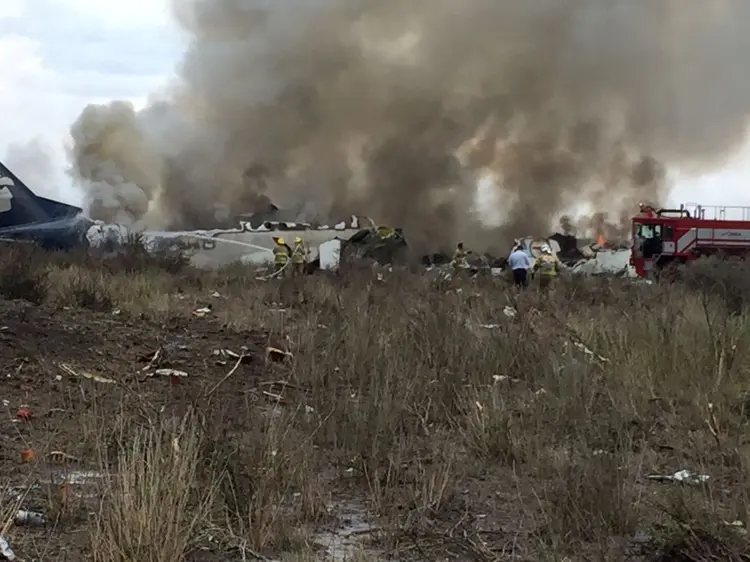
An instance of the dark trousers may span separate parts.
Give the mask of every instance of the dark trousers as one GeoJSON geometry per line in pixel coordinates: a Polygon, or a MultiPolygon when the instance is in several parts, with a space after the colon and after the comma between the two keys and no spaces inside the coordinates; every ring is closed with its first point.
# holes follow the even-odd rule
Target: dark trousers
{"type": "Polygon", "coordinates": [[[514,269],[512,272],[514,285],[521,287],[526,287],[528,283],[528,273],[526,269],[514,269]]]}

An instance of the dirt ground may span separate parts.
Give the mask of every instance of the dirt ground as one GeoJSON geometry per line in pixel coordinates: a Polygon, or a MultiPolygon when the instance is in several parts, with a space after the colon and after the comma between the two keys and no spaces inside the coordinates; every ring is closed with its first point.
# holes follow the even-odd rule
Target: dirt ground
{"type": "Polygon", "coordinates": [[[746,534],[748,475],[746,396],[750,395],[750,317],[738,311],[736,278],[720,279],[725,291],[695,281],[649,286],[618,280],[563,281],[551,294],[514,293],[502,279],[444,281],[408,273],[331,277],[322,275],[291,282],[266,281],[241,268],[214,273],[178,272],[153,264],[111,265],[14,254],[0,268],[1,397],[6,414],[0,420],[0,510],[8,524],[0,528],[20,560],[204,561],[239,560],[564,560],[683,561],[748,559],[746,534]],[[46,522],[11,524],[19,508],[44,514],[46,522]],[[683,482],[654,480],[680,472],[683,482]]]}

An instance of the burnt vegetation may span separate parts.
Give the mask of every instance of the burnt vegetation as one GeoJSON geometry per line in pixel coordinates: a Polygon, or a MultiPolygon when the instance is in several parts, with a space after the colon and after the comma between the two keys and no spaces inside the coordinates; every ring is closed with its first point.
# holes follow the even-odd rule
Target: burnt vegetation
{"type": "Polygon", "coordinates": [[[748,423],[750,320],[744,304],[749,270],[744,263],[698,263],[671,282],[649,285],[608,278],[563,280],[550,295],[513,293],[506,279],[436,281],[426,274],[393,271],[378,282],[370,272],[354,271],[336,277],[320,274],[297,280],[261,281],[243,266],[205,273],[144,256],[134,244],[133,254],[107,262],[71,255],[44,255],[22,246],[4,248],[0,261],[4,393],[9,415],[3,420],[3,472],[8,489],[0,497],[0,512],[10,521],[19,507],[42,511],[51,521],[43,532],[28,526],[7,525],[2,534],[23,559],[90,559],[104,561],[327,560],[343,554],[350,560],[510,560],[747,561],[748,423]],[[658,482],[648,477],[685,471],[710,476],[705,482],[658,482]],[[98,471],[94,483],[83,483],[70,477],[77,471],[98,471]],[[30,408],[32,416],[15,417],[19,406],[30,408]]]}

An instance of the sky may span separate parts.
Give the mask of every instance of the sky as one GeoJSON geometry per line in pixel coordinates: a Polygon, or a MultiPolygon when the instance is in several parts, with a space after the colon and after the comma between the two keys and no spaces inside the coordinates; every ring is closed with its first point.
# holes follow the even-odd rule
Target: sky
{"type": "MultiPolygon", "coordinates": [[[[169,0],[0,0],[0,60],[4,61],[0,80],[0,158],[36,192],[75,204],[82,204],[80,194],[66,174],[65,146],[69,143],[69,127],[87,103],[104,103],[114,99],[130,99],[138,106],[144,105],[149,96],[166,87],[174,73],[184,47],[183,40],[172,21],[169,0]]],[[[750,205],[750,190],[745,182],[750,176],[750,145],[721,169],[698,176],[676,176],[670,203],[697,202],[706,205],[750,205]]]]}
{"type": "Polygon", "coordinates": [[[148,97],[166,86],[183,49],[179,32],[172,23],[168,2],[163,0],[0,0],[0,58],[3,62],[0,80],[0,159],[34,190],[46,196],[54,196],[70,203],[81,204],[80,196],[65,173],[66,166],[65,146],[69,144],[69,126],[88,103],[104,103],[114,99],[130,99],[138,106],[144,105],[148,97]],[[51,158],[49,174],[41,172],[32,165],[34,153],[39,151],[51,158]]]}

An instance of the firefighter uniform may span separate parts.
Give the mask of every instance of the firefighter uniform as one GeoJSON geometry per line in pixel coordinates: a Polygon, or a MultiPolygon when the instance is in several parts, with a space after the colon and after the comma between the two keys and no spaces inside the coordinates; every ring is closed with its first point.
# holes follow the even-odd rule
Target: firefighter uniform
{"type": "Polygon", "coordinates": [[[534,270],[538,272],[540,276],[539,281],[539,287],[543,289],[547,288],[557,276],[559,271],[559,263],[553,255],[551,250],[547,245],[542,248],[542,255],[535,261],[534,270]]]}
{"type": "Polygon", "coordinates": [[[289,247],[286,244],[283,238],[280,237],[275,239],[275,245],[273,250],[274,258],[274,271],[277,273],[286,267],[289,261],[290,255],[289,247]]]}
{"type": "Polygon", "coordinates": [[[294,246],[292,252],[292,264],[295,275],[300,275],[304,273],[305,266],[308,260],[308,251],[306,246],[301,237],[296,237],[294,246]]]}
{"type": "Polygon", "coordinates": [[[454,252],[452,264],[454,269],[456,272],[467,269],[468,267],[467,257],[468,253],[464,248],[463,243],[458,243],[456,248],[454,252]]]}
{"type": "Polygon", "coordinates": [[[391,238],[395,236],[396,232],[394,228],[386,226],[378,226],[376,230],[378,237],[382,240],[386,240],[391,238]]]}

